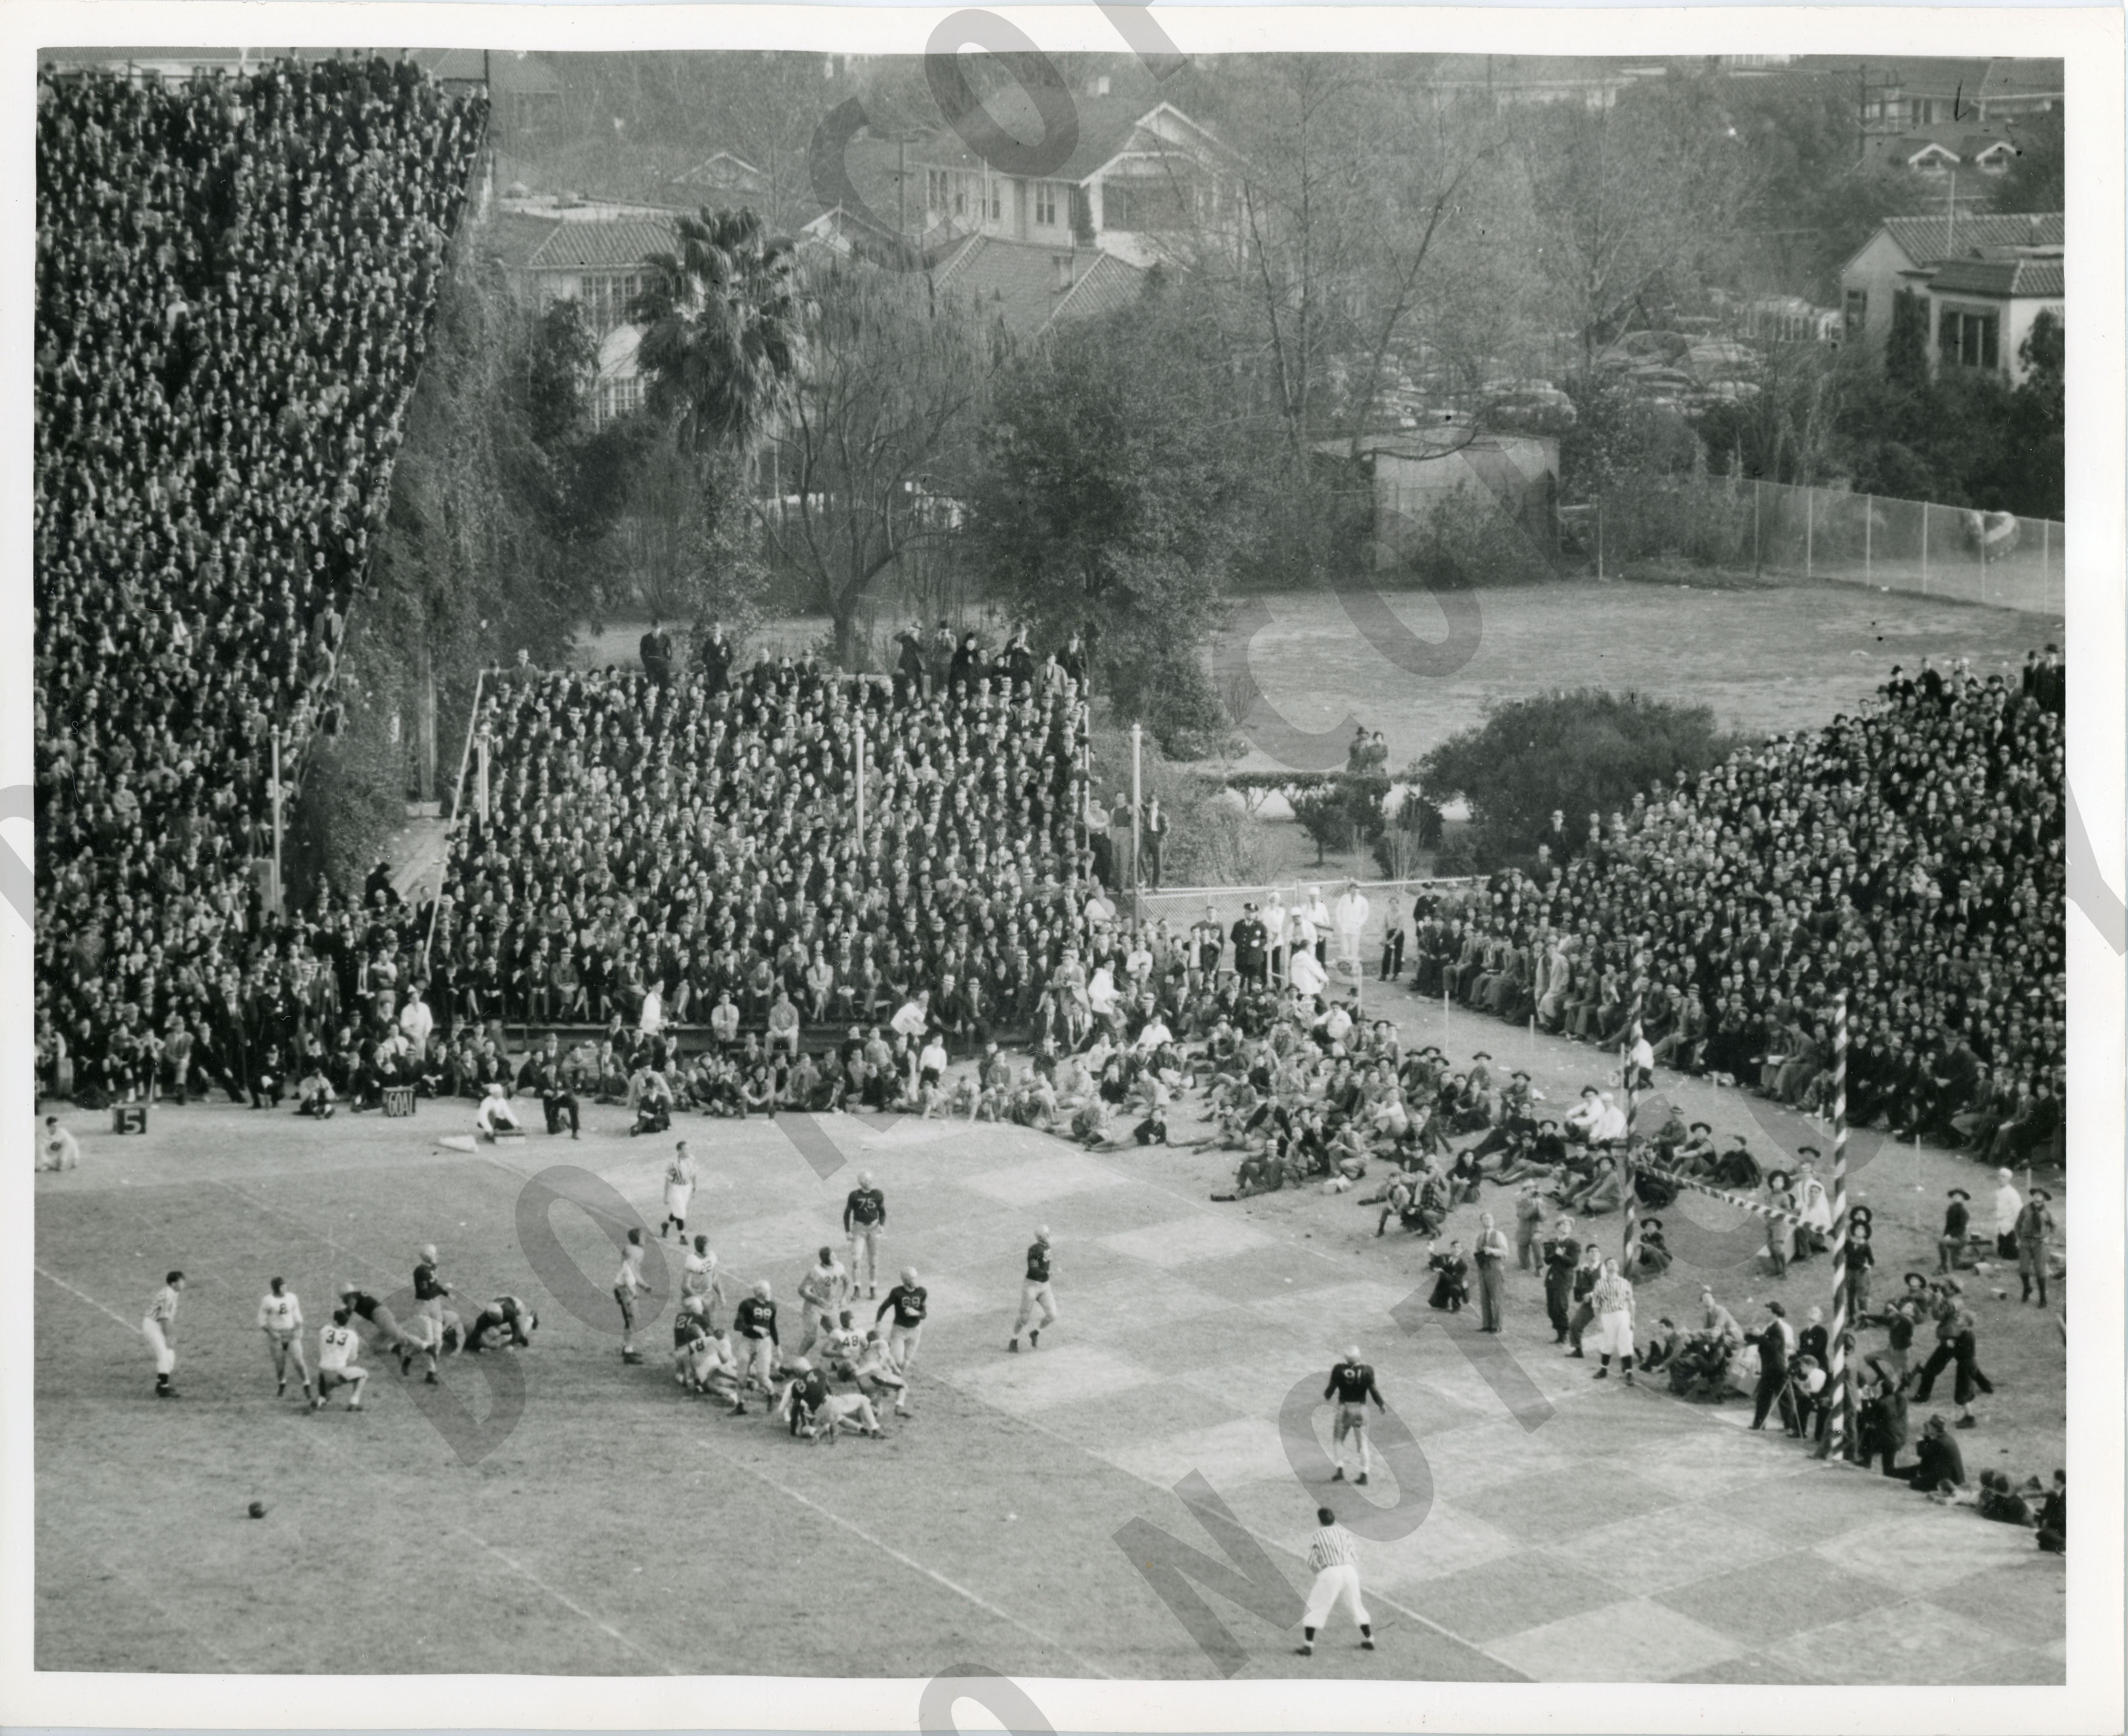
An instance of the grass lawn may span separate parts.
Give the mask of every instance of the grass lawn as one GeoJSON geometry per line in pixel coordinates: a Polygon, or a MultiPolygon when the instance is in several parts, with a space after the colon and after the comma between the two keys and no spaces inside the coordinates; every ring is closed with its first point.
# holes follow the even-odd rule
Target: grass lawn
{"type": "MultiPolygon", "coordinates": [[[[1435,677],[1408,673],[1368,643],[1332,592],[1293,592],[1264,596],[1271,619],[1251,643],[1248,665],[1265,696],[1294,729],[1351,733],[1348,717],[1385,733],[1393,771],[1477,721],[1485,704],[1555,688],[1593,685],[1711,705],[1722,728],[1767,733],[1822,727],[1837,712],[1860,705],[1886,677],[1890,664],[1969,656],[1976,672],[2013,671],[2027,650],[2061,638],[2060,619],[1835,585],[1736,590],[1575,581],[1476,591],[1481,631],[1471,660],[1455,673],[1435,677]]],[[[1428,592],[1385,591],[1389,610],[1420,640],[1444,640],[1446,619],[1428,592]]],[[[1272,769],[1278,762],[1259,749],[1241,763],[1252,769],[1272,769]]]]}
{"type": "MultiPolygon", "coordinates": [[[[1293,1633],[1211,1596],[1252,1676],[1351,1675],[1403,1679],[2060,1680],[2061,1566],[2018,1534],[1740,1428],[1741,1413],[1592,1380],[1552,1347],[1533,1279],[1511,1278],[1508,1373],[1474,1359],[1467,1325],[1409,1307],[1424,1252],[1344,1198],[1295,1193],[1214,1206],[1233,1160],[1209,1150],[1087,1155],[1024,1129],[835,1122],[848,1168],[823,1180],[772,1125],[682,1122],[705,1174],[695,1213],[735,1278],[770,1277],[787,1302],[861,1165],[873,1168],[891,1202],[887,1259],[921,1268],[934,1303],[914,1375],[915,1416],[876,1441],[816,1449],[678,1392],[664,1364],[669,1309],[644,1330],[645,1366],[623,1367],[610,1307],[572,1317],[519,1246],[515,1208],[527,1177],[554,1163],[591,1169],[654,1225],[664,1141],[630,1141],[619,1108],[591,1108],[582,1143],[540,1135],[496,1158],[439,1150],[465,1117],[425,1103],[414,1121],[308,1122],[223,1106],[157,1110],[146,1139],[121,1139],[75,1113],[83,1167],[37,1180],[36,1660],[41,1669],[922,1675],[972,1661],[1005,1675],[1213,1679],[1218,1672],[1114,1539],[1138,1518],[1219,1559],[1173,1487],[1200,1473],[1300,1591],[1313,1505],[1404,1506],[1404,1529],[1361,1544],[1382,1649],[1362,1653],[1335,1627],[1313,1661],[1292,1657],[1293,1633]],[[275,1395],[254,1310],[268,1276],[287,1277],[316,1329],[339,1282],[395,1290],[428,1240],[463,1297],[524,1293],[543,1317],[537,1344],[518,1358],[523,1412],[487,1451],[460,1453],[427,1407],[463,1405],[473,1425],[499,1414],[475,1359],[446,1361],[439,1393],[378,1357],[365,1412],[311,1415],[275,1395]],[[1323,1371],[1356,1340],[1417,1440],[1366,1492],[1297,1475],[1277,1418],[1293,1402],[1327,1450],[1323,1371]],[[1036,1354],[1005,1354],[1024,1247],[1042,1222],[1057,1234],[1062,1318],[1036,1354]],[[188,1270],[176,1402],[158,1402],[137,1320],[169,1265],[188,1270]]],[[[1963,1441],[1969,1464],[2045,1474],[2063,1461],[2063,1350],[2052,1320],[1976,1287],[1983,1360],[2001,1389],[1963,1441]]],[[[1920,1259],[1961,1157],[1908,1150],[1857,1168],[1888,1278],[1920,1259]]],[[[1375,988],[1411,1039],[1529,1065],[1555,1103],[1594,1073],[1596,1056],[1375,988]]],[[[1651,1319],[1712,1279],[1740,1316],[1770,1290],[1717,1202],[1694,1201],[1666,1214],[1703,1223],[1698,1253],[1642,1297],[1651,1319]]],[[[602,1293],[617,1260],[601,1226],[567,1205],[550,1221],[589,1285],[602,1293]]],[[[1678,1087],[1686,1108],[1773,1145],[1736,1093],[1678,1087]]],[[[1822,1264],[1796,1269],[1780,1289],[1798,1309],[1828,1282],[1822,1264]]]]}

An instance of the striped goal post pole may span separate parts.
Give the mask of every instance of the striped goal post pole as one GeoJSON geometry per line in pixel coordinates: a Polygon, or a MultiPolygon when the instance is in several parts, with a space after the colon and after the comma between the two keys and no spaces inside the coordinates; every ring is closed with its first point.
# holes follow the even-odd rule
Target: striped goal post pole
{"type": "Polygon", "coordinates": [[[1630,1282],[1636,1274],[1639,1234],[1636,1191],[1632,1160],[1633,1125],[1636,1112],[1636,1068],[1633,1058],[1643,1038],[1641,995],[1636,992],[1621,1073],[1627,1124],[1627,1137],[1617,1160],[1623,1219],[1622,1273],[1630,1282]]]}
{"type": "Polygon", "coordinates": [[[1831,1117],[1833,1125],[1831,1232],[1833,1295],[1828,1342],[1827,1378],[1831,1396],[1825,1452],[1828,1460],[1839,1461],[1853,1433],[1852,1397],[1847,1379],[1844,1340],[1848,1329],[1850,1290],[1848,1269],[1849,1211],[1846,1191],[1846,1121],[1845,1085],[1848,1044],[1848,998],[1844,988],[1836,996],[1832,1039],[1831,1117]]]}

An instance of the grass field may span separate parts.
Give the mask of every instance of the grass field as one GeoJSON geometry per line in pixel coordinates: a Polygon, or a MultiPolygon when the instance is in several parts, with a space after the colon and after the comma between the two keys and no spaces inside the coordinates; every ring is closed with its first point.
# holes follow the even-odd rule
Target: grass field
{"type": "MultiPolygon", "coordinates": [[[[1895,662],[1913,669],[1921,657],[1971,657],[1976,671],[2015,671],[2027,650],[2061,637],[2059,620],[1838,585],[1727,590],[1582,581],[1476,591],[1480,632],[1470,662],[1449,676],[1408,674],[1370,645],[1332,593],[1285,593],[1262,598],[1271,618],[1251,642],[1248,665],[1262,694],[1295,730],[1350,730],[1347,717],[1385,733],[1394,770],[1480,719],[1484,704],[1555,688],[1595,685],[1712,706],[1721,728],[1763,734],[1817,728],[1868,698],[1895,662]]],[[[1448,630],[1440,605],[1424,591],[1384,592],[1392,613],[1421,641],[1442,642],[1448,630]]],[[[1258,749],[1243,764],[1267,770],[1277,762],[1258,749]]]]}
{"type": "MultiPolygon", "coordinates": [[[[1291,1656],[1295,1634],[1211,1596],[1251,1675],[1468,1679],[2059,1682],[2064,1654],[2061,1565],[2020,1534],[1741,1428],[1744,1413],[1603,1383],[1552,1348],[1533,1279],[1511,1278],[1506,1372],[1472,1361],[1469,1323],[1407,1307],[1424,1270],[1419,1245],[1373,1235],[1375,1212],[1313,1193],[1212,1205],[1232,1160],[1210,1150],[1093,1156],[1022,1129],[835,1122],[847,1168],[823,1179],[775,1127],[682,1121],[705,1173],[695,1214],[737,1278],[770,1277],[787,1302],[860,1165],[874,1169],[890,1199],[889,1260],[921,1268],[934,1306],[914,1368],[914,1416],[881,1442],[815,1449],[677,1392],[663,1363],[669,1309],[645,1333],[646,1366],[623,1367],[610,1306],[574,1319],[518,1244],[516,1209],[528,1178],[551,1164],[582,1165],[655,1223],[664,1142],[629,1141],[620,1109],[591,1108],[582,1143],[543,1136],[495,1158],[439,1150],[458,1111],[425,1103],[414,1121],[308,1122],[226,1107],[158,1110],[146,1139],[122,1139],[71,1115],[85,1155],[78,1172],[37,1178],[36,1662],[48,1670],[926,1675],[971,1661],[1005,1675],[1210,1679],[1219,1672],[1114,1539],[1138,1518],[1219,1559],[1174,1486],[1199,1472],[1299,1590],[1313,1506],[1403,1503],[1424,1522],[1361,1547],[1382,1649],[1362,1653],[1334,1626],[1313,1661],[1291,1656]],[[339,1282],[395,1290],[428,1240],[464,1297],[525,1293],[544,1322],[522,1371],[522,1414],[488,1451],[462,1454],[426,1406],[497,1416],[474,1359],[449,1362],[438,1393],[381,1359],[363,1415],[277,1402],[254,1311],[269,1275],[287,1276],[316,1329],[339,1282]],[[1356,1340],[1420,1449],[1366,1492],[1297,1476],[1277,1421],[1292,1394],[1327,1447],[1323,1373],[1356,1340]],[[1023,1248],[1042,1222],[1057,1234],[1062,1321],[1034,1354],[1005,1355],[1023,1248]],[[157,1402],[138,1318],[167,1266],[187,1269],[177,1402],[157,1402]]],[[[2045,1474],[2063,1462],[2064,1354],[2052,1318],[1990,1296],[1980,1280],[1981,1358],[2002,1389],[1963,1441],[1969,1464],[2045,1474]]],[[[1877,1208],[1881,1286],[1924,1258],[1947,1185],[1974,1179],[1965,1159],[1857,1144],[1855,1190],[1877,1208]]],[[[1644,1318],[1685,1305],[1705,1275],[1742,1317],[1769,1291],[1728,1207],[1695,1199],[1666,1213],[1679,1266],[1641,1297],[1644,1318]]],[[[1594,1074],[1589,1051],[1374,989],[1413,1038],[1529,1066],[1555,1103],[1594,1074]]],[[[1678,1100],[1766,1150],[1813,1136],[1799,1124],[1757,1123],[1738,1094],[1681,1083],[1678,1100]]],[[[603,1293],[616,1260],[601,1226],[566,1204],[551,1219],[587,1285],[603,1293]]],[[[1780,1288],[1798,1310],[1828,1283],[1822,1263],[1798,1269],[1780,1288]]]]}

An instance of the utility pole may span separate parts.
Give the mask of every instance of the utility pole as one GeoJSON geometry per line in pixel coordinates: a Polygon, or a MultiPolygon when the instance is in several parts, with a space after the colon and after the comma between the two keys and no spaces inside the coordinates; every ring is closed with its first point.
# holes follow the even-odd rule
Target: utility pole
{"type": "Polygon", "coordinates": [[[906,214],[906,136],[897,136],[897,240],[907,234],[906,214]]]}

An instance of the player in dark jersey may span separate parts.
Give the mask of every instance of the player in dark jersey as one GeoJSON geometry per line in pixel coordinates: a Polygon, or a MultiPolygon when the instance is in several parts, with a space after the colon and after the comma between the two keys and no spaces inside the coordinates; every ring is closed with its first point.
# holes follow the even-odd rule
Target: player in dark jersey
{"type": "Polygon", "coordinates": [[[445,1331],[444,1301],[453,1294],[450,1287],[440,1278],[437,1249],[431,1244],[420,1248],[419,1262],[413,1271],[413,1288],[419,1313],[434,1324],[423,1340],[423,1351],[426,1364],[425,1379],[427,1384],[438,1384],[436,1347],[443,1343],[445,1331]]]}
{"type": "Polygon", "coordinates": [[[739,1397],[734,1400],[734,1415],[744,1415],[743,1393],[749,1381],[773,1398],[775,1366],[781,1349],[777,1305],[772,1300],[768,1280],[758,1280],[748,1296],[741,1300],[734,1316],[734,1330],[739,1340],[741,1378],[739,1397]]]}
{"type": "Polygon", "coordinates": [[[1385,1403],[1379,1392],[1372,1367],[1361,1361],[1357,1346],[1347,1348],[1343,1359],[1332,1368],[1323,1394],[1325,1401],[1335,1397],[1339,1406],[1333,1430],[1333,1481],[1342,1480],[1345,1475],[1343,1444],[1348,1434],[1359,1436],[1360,1472],[1355,1481],[1362,1487],[1368,1482],[1370,1468],[1370,1451],[1366,1432],[1366,1403],[1370,1398],[1378,1409],[1386,1411],[1385,1403]]]}
{"type": "Polygon", "coordinates": [[[877,1245],[886,1223],[886,1210],[883,1193],[873,1185],[873,1175],[869,1170],[861,1173],[857,1185],[847,1197],[843,1221],[849,1245],[849,1282],[853,1299],[859,1281],[865,1283],[867,1299],[876,1299],[877,1245]]]}
{"type": "Polygon", "coordinates": [[[919,1272],[913,1267],[902,1269],[900,1283],[891,1289],[875,1315],[876,1322],[891,1313],[894,1316],[888,1341],[889,1352],[899,1369],[906,1373],[919,1345],[923,1325],[928,1312],[928,1292],[919,1282],[919,1272]]]}
{"type": "Polygon", "coordinates": [[[1052,1284],[1052,1255],[1050,1230],[1045,1226],[1038,1230],[1034,1241],[1028,1247],[1021,1302],[1008,1347],[1009,1352],[1018,1353],[1021,1330],[1027,1329],[1038,1305],[1042,1316],[1039,1325],[1028,1331],[1029,1349],[1038,1348],[1040,1331],[1050,1326],[1057,1316],[1052,1284]]]}
{"type": "Polygon", "coordinates": [[[465,1335],[464,1349],[473,1353],[506,1347],[524,1348],[530,1346],[532,1332],[538,1326],[538,1317],[520,1297],[503,1295],[494,1299],[481,1311],[465,1335]]]}
{"type": "Polygon", "coordinates": [[[398,1357],[402,1377],[410,1372],[412,1356],[420,1349],[400,1326],[392,1310],[378,1298],[351,1284],[343,1284],[339,1292],[341,1304],[354,1316],[374,1326],[380,1345],[398,1357]]]}
{"type": "Polygon", "coordinates": [[[792,1378],[784,1394],[778,1413],[787,1416],[790,1433],[794,1437],[815,1438],[816,1420],[826,1402],[829,1391],[825,1375],[802,1356],[791,1365],[792,1378]]]}

